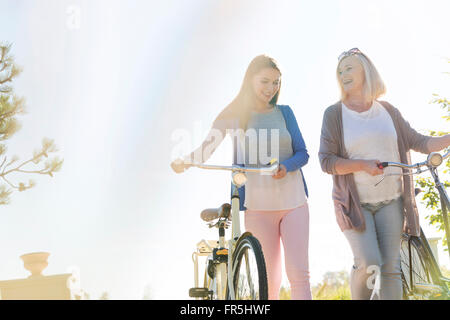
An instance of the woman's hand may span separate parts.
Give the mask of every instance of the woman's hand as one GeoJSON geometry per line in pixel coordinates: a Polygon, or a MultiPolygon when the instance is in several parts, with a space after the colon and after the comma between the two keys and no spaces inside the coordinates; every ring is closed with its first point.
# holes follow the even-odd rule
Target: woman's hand
{"type": "Polygon", "coordinates": [[[280,164],[278,170],[272,177],[275,179],[280,179],[286,176],[287,172],[286,167],[282,164],[280,164]]]}
{"type": "Polygon", "coordinates": [[[177,173],[181,173],[185,171],[185,170],[189,168],[189,166],[183,159],[179,158],[176,158],[171,164],[172,169],[177,173]]]}
{"type": "Polygon", "coordinates": [[[363,171],[373,176],[379,175],[383,174],[384,171],[377,166],[381,163],[379,160],[360,160],[361,162],[361,171],[363,171]]]}

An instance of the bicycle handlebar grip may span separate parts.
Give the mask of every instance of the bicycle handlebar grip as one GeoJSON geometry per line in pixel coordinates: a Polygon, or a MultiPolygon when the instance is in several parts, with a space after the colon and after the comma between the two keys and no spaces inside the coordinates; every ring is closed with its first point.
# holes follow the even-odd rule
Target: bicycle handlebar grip
{"type": "Polygon", "coordinates": [[[381,162],[383,163],[379,163],[378,166],[379,169],[384,169],[382,168],[388,167],[388,162],[381,162]]]}

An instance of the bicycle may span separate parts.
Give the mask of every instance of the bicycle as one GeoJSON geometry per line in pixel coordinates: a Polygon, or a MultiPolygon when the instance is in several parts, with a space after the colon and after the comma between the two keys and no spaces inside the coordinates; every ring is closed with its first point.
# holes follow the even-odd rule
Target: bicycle
{"type": "MultiPolygon", "coordinates": [[[[423,231],[421,227],[419,237],[406,234],[402,235],[400,252],[401,256],[401,270],[403,293],[403,299],[407,300],[424,299],[450,299],[450,279],[443,276],[423,231]]],[[[383,162],[378,165],[380,169],[390,166],[404,168],[403,173],[398,174],[394,173],[389,175],[412,175],[419,174],[429,170],[435,183],[435,187],[438,191],[440,200],[442,217],[444,222],[444,226],[447,239],[447,247],[450,256],[450,232],[447,208],[450,208],[450,201],[444,185],[440,180],[437,169],[450,155],[450,151],[443,156],[439,153],[433,152],[429,154],[426,161],[410,165],[393,162],[383,162]],[[412,172],[404,172],[407,170],[412,172]]],[[[420,191],[420,189],[416,189],[416,196],[420,191]]],[[[383,177],[377,184],[385,178],[383,177]]]]}
{"type": "Polygon", "coordinates": [[[217,227],[219,232],[219,240],[201,240],[192,256],[194,267],[194,287],[189,290],[189,296],[196,299],[241,300],[268,300],[268,287],[265,260],[259,241],[249,231],[241,234],[240,223],[240,210],[238,188],[245,185],[247,179],[246,172],[253,172],[263,174],[273,174],[278,171],[279,165],[277,159],[272,159],[267,166],[259,168],[245,167],[236,165],[230,166],[225,166],[198,164],[187,164],[187,166],[213,170],[224,170],[232,172],[232,190],[231,203],[224,203],[218,208],[211,208],[201,211],[201,218],[208,223],[209,228],[217,227]],[[199,287],[198,256],[207,256],[203,281],[203,287],[199,287]],[[225,229],[230,227],[231,222],[231,238],[225,242],[225,229]]]}

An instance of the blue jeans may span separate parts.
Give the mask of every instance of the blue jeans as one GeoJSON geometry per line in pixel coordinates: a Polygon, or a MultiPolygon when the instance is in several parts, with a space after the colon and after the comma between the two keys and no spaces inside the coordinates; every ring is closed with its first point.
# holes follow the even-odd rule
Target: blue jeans
{"type": "Polygon", "coordinates": [[[362,233],[354,230],[344,230],[344,233],[351,247],[354,257],[354,265],[351,272],[350,281],[350,286],[352,299],[357,300],[381,299],[382,300],[402,300],[402,285],[400,263],[400,245],[403,226],[403,207],[402,198],[400,197],[387,204],[371,205],[362,205],[362,209],[365,219],[366,228],[362,233]],[[381,275],[379,282],[375,280],[377,275],[381,275]]]}

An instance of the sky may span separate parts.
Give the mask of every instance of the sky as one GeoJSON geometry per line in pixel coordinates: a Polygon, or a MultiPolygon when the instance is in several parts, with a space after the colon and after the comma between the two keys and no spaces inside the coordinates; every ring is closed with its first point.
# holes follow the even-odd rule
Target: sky
{"type": "MultiPolygon", "coordinates": [[[[191,151],[201,143],[216,116],[237,94],[249,62],[258,54],[267,53],[279,62],[282,73],[282,85],[279,103],[289,105],[293,109],[310,155],[310,161],[303,169],[310,195],[310,272],[312,285],[320,282],[325,271],[351,270],[352,252],[336,222],[331,198],[332,178],[321,171],[317,155],[323,111],[340,99],[334,71],[339,53],[356,46],[372,59],[387,87],[385,99],[398,108],[416,131],[448,130],[439,107],[430,103],[434,93],[450,98],[450,65],[446,62],[450,55],[448,14],[450,7],[449,1],[342,1],[196,0],[192,1],[0,0],[4,9],[0,13],[0,40],[12,43],[12,52],[23,71],[13,84],[17,95],[25,97],[28,114],[20,117],[22,129],[7,142],[9,154],[26,160],[41,143],[43,137],[54,139],[59,150],[56,154],[65,160],[62,169],[52,177],[34,177],[37,186],[25,192],[12,193],[11,204],[0,208],[0,281],[28,277],[19,256],[27,252],[50,251],[49,265],[43,273],[49,275],[78,270],[81,286],[94,300],[107,291],[112,299],[141,299],[147,289],[153,299],[186,299],[194,281],[191,255],[198,241],[217,237],[216,230],[208,229],[199,216],[202,209],[216,207],[229,200],[230,174],[193,169],[179,175],[169,168],[178,146],[173,133],[184,129],[192,134],[191,151]]],[[[231,141],[227,138],[206,163],[229,165],[231,161],[231,141]]],[[[425,233],[433,237],[436,231],[422,218],[427,214],[419,204],[425,233]]],[[[441,252],[440,261],[448,266],[448,256],[441,252]]],[[[426,155],[412,154],[413,160],[422,161],[426,155]]],[[[283,284],[289,285],[284,273],[283,284]]]]}

